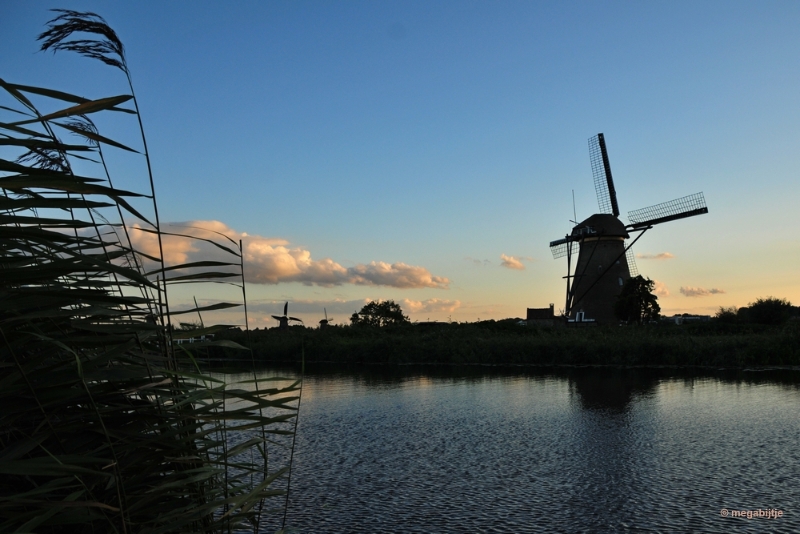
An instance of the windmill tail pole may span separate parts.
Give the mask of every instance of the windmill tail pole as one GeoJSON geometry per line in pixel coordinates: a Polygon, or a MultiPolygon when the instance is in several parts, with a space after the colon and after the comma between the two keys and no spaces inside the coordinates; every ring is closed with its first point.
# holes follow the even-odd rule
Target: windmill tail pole
{"type": "Polygon", "coordinates": [[[570,305],[571,279],[570,277],[571,273],[571,269],[572,243],[568,243],[567,252],[567,261],[568,267],[566,289],[565,316],[568,318],[570,314],[570,305]]]}
{"type": "MultiPolygon", "coordinates": [[[[577,271],[577,264],[576,267],[576,271],[574,277],[576,280],[576,282],[585,275],[587,269],[597,249],[593,248],[584,267],[583,271],[579,274],[577,271]]],[[[568,307],[571,312],[573,302],[576,302],[575,296],[571,291],[568,295],[568,307]]],[[[588,289],[581,295],[581,299],[587,294],[589,290],[593,285],[588,289]]],[[[585,237],[582,237],[580,242],[582,246],[585,241],[585,237]]],[[[602,276],[606,273],[604,272],[598,279],[603,277],[602,276]]],[[[574,291],[575,287],[573,285],[572,290],[574,291]]],[[[578,298],[578,303],[580,300],[578,298]]]]}

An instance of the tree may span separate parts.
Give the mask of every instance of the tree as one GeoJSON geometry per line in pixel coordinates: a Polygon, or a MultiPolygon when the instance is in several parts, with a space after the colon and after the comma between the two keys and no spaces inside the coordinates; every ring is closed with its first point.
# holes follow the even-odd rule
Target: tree
{"type": "Polygon", "coordinates": [[[720,307],[716,314],[715,313],[715,317],[719,322],[728,323],[733,323],[737,322],[738,318],[738,309],[734,306],[729,307],[720,307]]]}
{"type": "Polygon", "coordinates": [[[754,323],[770,325],[778,325],[788,320],[792,313],[793,309],[791,303],[787,300],[774,297],[768,297],[764,299],[760,298],[753,303],[750,303],[747,312],[747,318],[754,323]]]}
{"type": "Polygon", "coordinates": [[[384,301],[373,301],[363,306],[361,310],[351,316],[350,321],[353,326],[369,326],[382,327],[392,325],[408,324],[410,322],[408,317],[404,315],[400,306],[392,300],[384,301]]]}
{"type": "Polygon", "coordinates": [[[631,323],[635,323],[640,324],[658,319],[660,311],[660,307],[657,301],[657,297],[653,292],[655,284],[652,280],[644,278],[640,275],[629,279],[625,284],[613,307],[614,312],[618,319],[631,323]]]}

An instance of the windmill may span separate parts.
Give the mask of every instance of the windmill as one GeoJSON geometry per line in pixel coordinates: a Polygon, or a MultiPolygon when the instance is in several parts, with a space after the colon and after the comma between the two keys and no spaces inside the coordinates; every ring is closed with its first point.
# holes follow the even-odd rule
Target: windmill
{"type": "Polygon", "coordinates": [[[319,328],[322,329],[327,328],[332,320],[333,319],[329,320],[328,318],[326,309],[324,308],[325,319],[319,321],[319,328]]]}
{"type": "Polygon", "coordinates": [[[288,311],[288,300],[284,306],[283,316],[272,315],[272,317],[279,321],[279,328],[282,330],[288,330],[288,323],[290,320],[297,321],[301,323],[304,322],[298,318],[290,317],[287,315],[288,311]]]}
{"type": "Polygon", "coordinates": [[[614,322],[613,305],[626,280],[638,274],[631,247],[645,232],[657,224],[688,217],[709,213],[702,192],[627,213],[630,224],[626,225],[619,220],[619,209],[603,133],[589,139],[590,159],[600,212],[577,224],[566,237],[551,242],[550,247],[554,258],[567,257],[567,279],[565,314],[569,318],[576,321],[594,320],[600,323],[614,322]],[[628,246],[626,241],[634,231],[640,233],[628,246]],[[572,256],[577,253],[578,257],[573,274],[572,267],[572,256]]]}

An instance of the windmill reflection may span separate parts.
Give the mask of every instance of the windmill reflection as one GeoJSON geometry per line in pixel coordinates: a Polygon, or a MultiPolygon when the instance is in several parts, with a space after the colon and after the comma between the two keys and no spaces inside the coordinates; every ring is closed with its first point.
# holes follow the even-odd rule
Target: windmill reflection
{"type": "Polygon", "coordinates": [[[653,372],[639,369],[616,369],[582,368],[570,372],[568,376],[571,393],[576,394],[582,408],[590,410],[607,410],[621,412],[626,411],[632,400],[637,397],[652,395],[660,379],[653,372]]]}
{"type": "Polygon", "coordinates": [[[581,368],[568,372],[570,394],[578,407],[580,422],[573,437],[574,453],[574,485],[567,489],[566,501],[570,515],[587,532],[612,532],[628,530],[619,520],[627,514],[626,509],[650,491],[649,482],[653,479],[654,459],[647,451],[653,450],[649,443],[642,442],[641,437],[650,434],[639,428],[650,419],[638,417],[638,405],[645,403],[648,397],[654,396],[660,377],[651,370],[628,369],[581,368]]]}

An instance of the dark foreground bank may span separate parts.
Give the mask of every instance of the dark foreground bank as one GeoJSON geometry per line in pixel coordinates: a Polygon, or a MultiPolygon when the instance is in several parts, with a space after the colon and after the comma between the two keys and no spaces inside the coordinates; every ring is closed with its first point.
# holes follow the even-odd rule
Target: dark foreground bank
{"type": "MultiPolygon", "coordinates": [[[[781,326],[711,323],[687,325],[651,325],[640,327],[545,328],[519,326],[513,321],[486,321],[479,323],[441,323],[380,328],[331,327],[323,330],[294,327],[284,330],[272,329],[247,332],[236,330],[219,333],[216,340],[227,339],[251,348],[256,361],[267,363],[297,362],[304,353],[306,362],[363,363],[396,363],[566,365],[660,365],[732,367],[800,365],[800,324],[794,321],[781,326]]],[[[212,347],[207,355],[215,360],[249,358],[240,351],[212,347]]]]}

